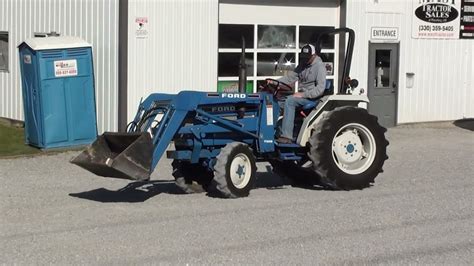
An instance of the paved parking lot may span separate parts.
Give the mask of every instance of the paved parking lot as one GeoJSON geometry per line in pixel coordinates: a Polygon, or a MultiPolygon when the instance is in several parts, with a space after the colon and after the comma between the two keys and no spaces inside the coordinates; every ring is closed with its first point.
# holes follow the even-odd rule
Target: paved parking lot
{"type": "Polygon", "coordinates": [[[268,164],[259,164],[258,185],[247,198],[233,200],[213,198],[204,194],[180,195],[171,180],[170,160],[162,160],[152,177],[155,181],[145,184],[130,184],[126,181],[97,177],[67,162],[76,152],[29,158],[0,160],[0,264],[142,264],[146,263],[235,264],[336,264],[397,263],[471,264],[474,260],[474,131],[445,123],[398,127],[388,131],[390,159],[386,163],[384,173],[378,176],[375,186],[361,191],[327,191],[316,188],[310,189],[295,188],[285,185],[281,179],[268,172],[268,164]]]}

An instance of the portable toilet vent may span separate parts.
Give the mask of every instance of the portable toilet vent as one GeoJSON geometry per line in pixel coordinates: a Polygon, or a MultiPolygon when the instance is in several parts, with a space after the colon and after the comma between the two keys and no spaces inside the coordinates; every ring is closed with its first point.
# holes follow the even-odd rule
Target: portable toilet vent
{"type": "Polygon", "coordinates": [[[91,45],[79,38],[73,37],[47,37],[45,38],[32,38],[27,40],[19,45],[20,64],[22,79],[22,87],[25,123],[25,135],[26,143],[43,149],[89,144],[95,140],[97,135],[96,112],[93,65],[91,45]]]}

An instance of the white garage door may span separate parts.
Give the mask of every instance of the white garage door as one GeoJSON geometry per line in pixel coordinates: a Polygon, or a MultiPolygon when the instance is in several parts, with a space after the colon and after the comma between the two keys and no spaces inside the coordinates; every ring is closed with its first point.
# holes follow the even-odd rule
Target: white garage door
{"type": "MultiPolygon", "coordinates": [[[[339,26],[339,5],[332,3],[322,3],[318,1],[295,1],[290,5],[277,1],[258,1],[260,4],[253,3],[254,1],[239,1],[238,5],[230,1],[219,4],[219,26],[218,91],[236,91],[238,82],[238,68],[241,51],[241,38],[245,37],[246,47],[247,79],[247,92],[255,92],[258,84],[268,78],[279,78],[295,68],[298,63],[298,53],[301,47],[308,43],[315,43],[320,33],[339,26]]],[[[337,69],[338,55],[335,50],[338,41],[337,37],[324,40],[322,48],[323,60],[327,64],[328,74],[328,80],[334,81],[334,77],[337,77],[337,69]]]]}

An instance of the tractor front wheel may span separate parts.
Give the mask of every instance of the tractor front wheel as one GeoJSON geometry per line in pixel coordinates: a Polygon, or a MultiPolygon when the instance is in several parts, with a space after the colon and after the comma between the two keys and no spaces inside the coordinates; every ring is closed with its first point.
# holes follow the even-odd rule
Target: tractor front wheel
{"type": "Polygon", "coordinates": [[[200,193],[208,190],[208,188],[213,178],[213,172],[205,167],[199,164],[192,164],[186,161],[173,160],[172,164],[173,170],[172,176],[173,175],[175,179],[175,183],[181,191],[187,194],[200,193]]]}
{"type": "Polygon", "coordinates": [[[249,146],[243,143],[237,142],[232,142],[223,147],[216,158],[216,162],[214,168],[214,179],[217,189],[223,197],[230,198],[245,197],[249,195],[249,192],[255,183],[256,163],[253,153],[249,146]]]}
{"type": "Polygon", "coordinates": [[[384,135],[386,129],[379,125],[375,116],[369,114],[365,109],[354,107],[339,107],[325,114],[320,121],[310,139],[310,149],[309,156],[313,163],[314,169],[321,177],[322,182],[332,188],[349,190],[350,189],[362,189],[369,186],[373,183],[375,178],[382,170],[384,162],[387,158],[386,150],[388,143],[384,135]]]}

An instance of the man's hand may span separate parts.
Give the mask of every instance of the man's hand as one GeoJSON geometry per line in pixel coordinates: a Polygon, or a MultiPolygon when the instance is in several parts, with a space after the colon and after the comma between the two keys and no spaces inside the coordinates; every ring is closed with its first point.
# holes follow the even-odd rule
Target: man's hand
{"type": "Polygon", "coordinates": [[[304,93],[300,92],[297,92],[292,95],[292,96],[296,98],[304,98],[304,93]]]}
{"type": "Polygon", "coordinates": [[[267,85],[272,85],[276,87],[277,86],[279,86],[279,82],[275,80],[269,80],[267,79],[266,81],[267,85]]]}

